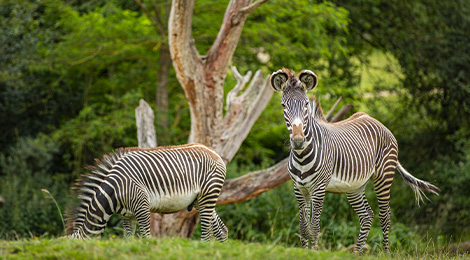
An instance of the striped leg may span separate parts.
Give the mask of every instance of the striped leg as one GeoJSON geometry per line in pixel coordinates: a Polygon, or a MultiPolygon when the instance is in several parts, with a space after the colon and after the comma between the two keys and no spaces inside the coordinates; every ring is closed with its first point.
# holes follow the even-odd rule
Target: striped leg
{"type": "Polygon", "coordinates": [[[312,215],[310,225],[310,231],[312,243],[312,248],[316,248],[320,235],[320,218],[322,210],[325,194],[325,188],[320,186],[317,190],[313,192],[312,199],[312,215]]]}
{"type": "MultiPolygon", "coordinates": [[[[310,218],[310,207],[306,207],[306,205],[305,199],[303,195],[298,188],[294,185],[294,191],[296,198],[298,202],[299,210],[299,229],[301,244],[302,248],[308,248],[309,246],[309,228],[308,224],[307,224],[310,218]]],[[[310,203],[306,204],[310,205],[310,203]]]]}
{"type": "Polygon", "coordinates": [[[136,217],[134,216],[124,216],[122,217],[123,221],[124,233],[124,237],[127,238],[134,236],[136,228],[136,222],[137,224],[136,217]]]}
{"type": "Polygon", "coordinates": [[[200,215],[201,227],[201,240],[205,241],[209,241],[212,239],[213,233],[213,227],[212,218],[214,210],[214,206],[210,206],[206,205],[205,207],[201,206],[196,203],[195,206],[200,215]]]}
{"type": "Polygon", "coordinates": [[[228,237],[228,229],[219,217],[215,210],[214,209],[212,216],[212,230],[217,240],[223,242],[227,241],[228,237]]]}
{"type": "MultiPolygon", "coordinates": [[[[390,227],[390,219],[391,211],[389,203],[390,199],[390,194],[389,192],[390,186],[386,187],[382,186],[383,187],[377,187],[375,188],[377,195],[378,202],[379,208],[379,218],[381,225],[383,233],[383,248],[384,252],[388,252],[389,250],[389,246],[388,235],[390,227]]],[[[391,184],[391,179],[390,182],[391,184]]]]}
{"type": "Polygon", "coordinates": [[[390,201],[390,190],[393,179],[396,166],[396,155],[390,154],[386,158],[389,160],[382,160],[388,164],[383,163],[382,166],[376,169],[377,174],[374,177],[374,189],[376,193],[378,201],[379,209],[379,218],[381,225],[383,233],[383,248],[384,252],[389,253],[389,246],[388,235],[390,227],[390,219],[391,211],[389,203],[390,201]]]}
{"type": "Polygon", "coordinates": [[[374,216],[374,214],[366,199],[364,191],[364,187],[354,192],[348,193],[346,195],[351,205],[355,211],[359,218],[360,226],[360,231],[359,235],[354,251],[356,253],[362,254],[362,249],[366,242],[371,226],[374,216]]]}
{"type": "Polygon", "coordinates": [[[139,205],[138,203],[138,208],[133,210],[135,213],[135,217],[139,226],[140,232],[140,236],[143,238],[150,238],[150,209],[148,201],[144,200],[146,201],[140,201],[139,205]]]}

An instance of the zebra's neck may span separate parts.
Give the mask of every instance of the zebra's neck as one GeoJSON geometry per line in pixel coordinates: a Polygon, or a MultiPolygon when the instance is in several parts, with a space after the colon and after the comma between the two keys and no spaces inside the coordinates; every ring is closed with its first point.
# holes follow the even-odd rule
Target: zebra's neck
{"type": "Polygon", "coordinates": [[[325,156],[326,156],[324,144],[324,127],[320,122],[316,122],[315,118],[310,118],[306,131],[305,148],[301,150],[293,150],[292,148],[288,165],[288,169],[292,178],[298,182],[307,181],[316,173],[321,171],[321,168],[325,166],[324,161],[326,160],[325,156]]]}

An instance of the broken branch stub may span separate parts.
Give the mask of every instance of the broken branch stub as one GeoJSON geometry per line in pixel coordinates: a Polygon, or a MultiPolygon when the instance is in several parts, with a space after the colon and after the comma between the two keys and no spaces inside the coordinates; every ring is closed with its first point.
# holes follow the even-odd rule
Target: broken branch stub
{"type": "Polygon", "coordinates": [[[154,112],[145,100],[141,99],[140,98],[139,105],[135,110],[136,122],[137,130],[138,146],[142,148],[155,147],[157,146],[157,141],[154,123],[154,112]]]}

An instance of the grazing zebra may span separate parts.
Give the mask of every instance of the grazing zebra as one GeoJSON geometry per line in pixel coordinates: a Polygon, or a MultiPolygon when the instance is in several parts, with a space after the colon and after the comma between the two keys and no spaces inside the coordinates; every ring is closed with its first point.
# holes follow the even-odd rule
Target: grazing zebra
{"type": "Polygon", "coordinates": [[[356,113],[346,120],[335,123],[328,123],[324,116],[319,102],[315,107],[313,112],[306,93],[317,86],[317,77],[312,71],[304,70],[296,78],[294,72],[284,68],[273,73],[270,79],[271,85],[274,90],[282,93],[281,103],[284,109],[284,118],[290,137],[291,149],[288,165],[288,171],[294,184],[294,189],[300,212],[300,239],[303,248],[309,247],[309,238],[312,248],[316,246],[320,232],[319,222],[323,204],[325,192],[338,193],[346,193],[347,198],[357,214],[360,222],[360,232],[354,252],[361,253],[370,229],[374,214],[366,199],[364,190],[368,180],[372,180],[379,204],[379,217],[383,233],[383,250],[388,252],[389,248],[388,235],[390,224],[390,190],[396,167],[405,181],[415,193],[418,204],[422,197],[423,189],[438,195],[439,188],[427,182],[417,179],[405,170],[398,161],[398,152],[397,141],[391,132],[377,120],[364,113],[356,113]]]}
{"type": "Polygon", "coordinates": [[[96,167],[89,167],[90,173],[77,182],[75,189],[79,190],[80,203],[75,207],[68,210],[67,233],[73,238],[86,238],[102,234],[109,219],[114,212],[123,216],[123,224],[126,237],[134,235],[137,222],[142,237],[150,237],[150,212],[165,213],[172,213],[187,208],[191,210],[193,206],[197,209],[201,217],[201,240],[210,240],[213,235],[220,241],[225,241],[228,237],[228,230],[215,211],[216,202],[226,177],[226,167],[219,155],[212,150],[201,144],[190,144],[186,145],[151,148],[120,148],[109,154],[105,155],[102,160],[97,160],[96,167]]]}

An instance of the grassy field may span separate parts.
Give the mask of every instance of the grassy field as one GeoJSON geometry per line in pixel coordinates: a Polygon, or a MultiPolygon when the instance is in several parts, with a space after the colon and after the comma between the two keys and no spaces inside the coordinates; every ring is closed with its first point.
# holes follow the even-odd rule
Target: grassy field
{"type": "Polygon", "coordinates": [[[256,243],[248,243],[231,239],[227,243],[209,242],[203,242],[196,240],[170,238],[162,239],[122,239],[118,238],[112,239],[99,239],[80,241],[62,238],[58,239],[35,239],[12,241],[0,240],[0,259],[121,259],[173,259],[177,260],[186,259],[194,260],[199,259],[287,259],[469,259],[464,256],[452,256],[445,254],[438,254],[430,253],[426,255],[411,255],[407,253],[394,252],[389,256],[384,254],[359,256],[346,252],[314,251],[275,245],[256,243]]]}

